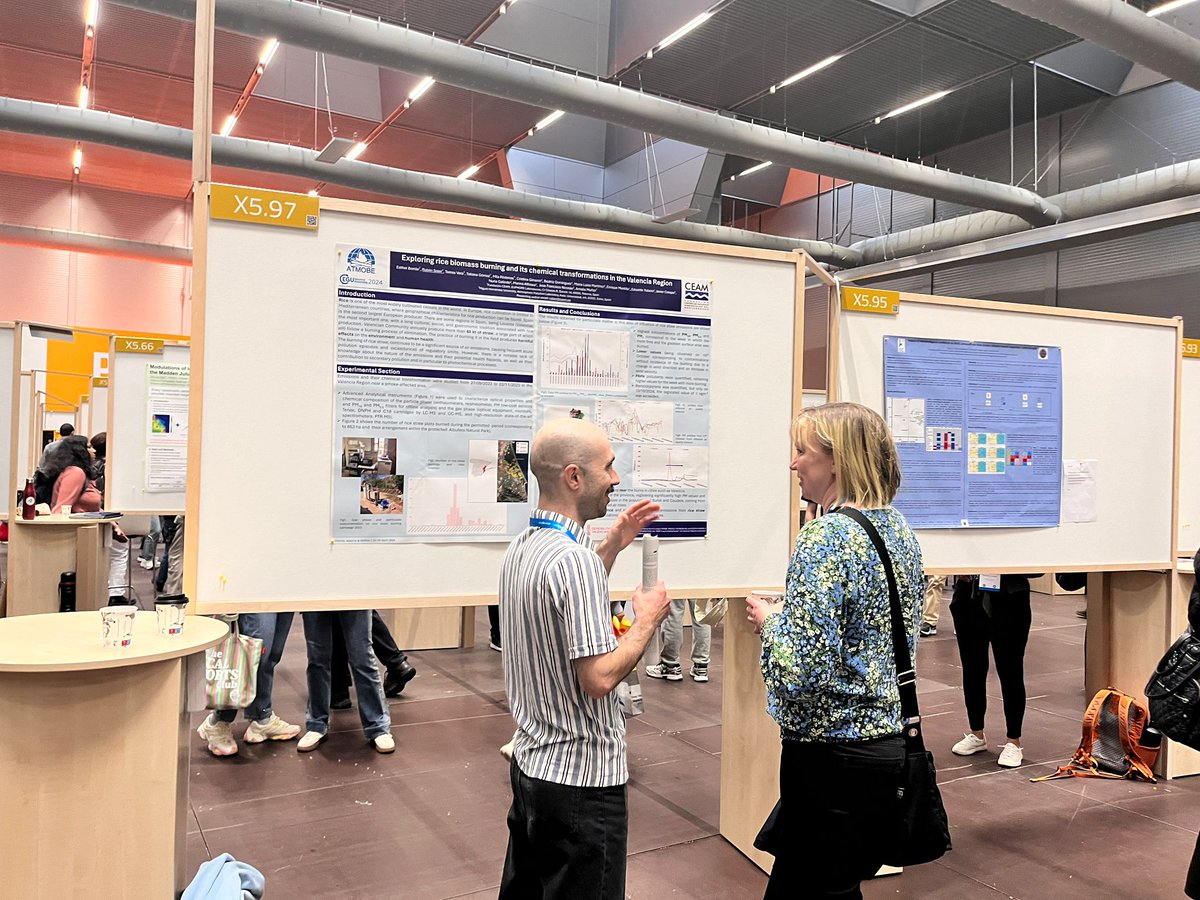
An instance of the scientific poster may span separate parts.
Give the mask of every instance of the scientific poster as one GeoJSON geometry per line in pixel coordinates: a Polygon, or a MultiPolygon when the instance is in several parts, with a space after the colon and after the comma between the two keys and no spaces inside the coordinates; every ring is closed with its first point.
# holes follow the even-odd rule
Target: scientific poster
{"type": "Polygon", "coordinates": [[[591,534],[601,537],[617,513],[636,498],[651,497],[664,505],[663,517],[651,530],[666,537],[703,537],[707,529],[709,349],[711,282],[432,255],[342,244],[337,249],[337,314],[332,537],[349,542],[508,541],[526,526],[537,488],[529,472],[530,443],[537,428],[549,419],[570,416],[596,422],[611,437],[622,482],[610,500],[610,518],[590,523],[591,534]]]}
{"type": "Polygon", "coordinates": [[[186,489],[189,383],[190,366],[159,363],[147,363],[147,383],[145,489],[149,492],[167,492],[180,491],[186,489]]]}
{"type": "Polygon", "coordinates": [[[941,340],[888,336],[884,340],[885,405],[887,420],[898,448],[903,478],[895,504],[914,528],[979,527],[1050,527],[1060,523],[1062,456],[1062,355],[1058,347],[941,340]]]}

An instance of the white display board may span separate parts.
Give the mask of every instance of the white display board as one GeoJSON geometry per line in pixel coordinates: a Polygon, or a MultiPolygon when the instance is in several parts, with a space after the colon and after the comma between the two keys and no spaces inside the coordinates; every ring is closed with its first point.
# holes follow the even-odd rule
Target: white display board
{"type": "Polygon", "coordinates": [[[1054,346],[1061,348],[1063,387],[1063,458],[1098,460],[1097,521],[1043,528],[918,529],[926,567],[933,574],[1009,571],[1030,572],[1156,568],[1173,566],[1177,360],[1181,326],[1178,321],[1021,305],[902,294],[897,316],[841,311],[837,319],[835,364],[838,399],[858,401],[882,413],[884,409],[884,338],[888,335],[937,339],[1054,346]]]}
{"type": "Polygon", "coordinates": [[[1179,528],[1177,549],[1180,556],[1192,557],[1200,546],[1200,411],[1196,408],[1200,400],[1200,358],[1183,358],[1182,364],[1179,493],[1179,528]]]}
{"type": "MultiPolygon", "coordinates": [[[[155,364],[188,367],[190,363],[190,347],[182,345],[166,345],[161,354],[115,353],[110,361],[110,381],[112,421],[107,424],[106,509],[128,513],[182,513],[185,506],[185,489],[155,490],[148,487],[147,473],[152,412],[149,403],[151,387],[147,367],[155,364]]],[[[97,388],[97,412],[104,392],[97,388]]],[[[179,446],[186,452],[186,442],[179,446]]]]}
{"type": "MultiPolygon", "coordinates": [[[[729,588],[782,584],[789,552],[789,444],[798,258],[787,254],[622,236],[467,216],[323,200],[318,232],[210,221],[203,331],[205,358],[194,360],[193,415],[202,400],[200,464],[192,461],[189,529],[197,541],[195,597],[203,610],[449,605],[493,598],[505,543],[350,544],[331,541],[329,508],[334,468],[330,452],[333,418],[337,246],[346,244],[519,263],[712,280],[709,537],[662,543],[660,573],[677,597],[729,588]]],[[[633,590],[639,579],[640,555],[636,546],[625,552],[610,577],[613,592],[633,590]]]]}
{"type": "Polygon", "coordinates": [[[89,435],[108,431],[108,399],[109,391],[107,387],[92,386],[90,397],[90,413],[89,435]]]}

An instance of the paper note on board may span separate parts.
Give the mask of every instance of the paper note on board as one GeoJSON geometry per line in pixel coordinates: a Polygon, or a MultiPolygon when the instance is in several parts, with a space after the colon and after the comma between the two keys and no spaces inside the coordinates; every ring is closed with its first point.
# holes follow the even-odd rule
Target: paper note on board
{"type": "Polygon", "coordinates": [[[1083,460],[1064,459],[1064,477],[1062,497],[1062,523],[1085,523],[1097,521],[1097,496],[1098,460],[1089,459],[1083,460]]]}

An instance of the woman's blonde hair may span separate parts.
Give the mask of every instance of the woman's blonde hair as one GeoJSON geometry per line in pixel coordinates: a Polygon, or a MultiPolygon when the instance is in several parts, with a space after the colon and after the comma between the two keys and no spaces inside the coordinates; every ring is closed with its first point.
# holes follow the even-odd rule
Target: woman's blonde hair
{"type": "Polygon", "coordinates": [[[896,448],[889,428],[879,414],[858,403],[838,402],[804,410],[797,416],[792,429],[793,441],[818,444],[834,458],[840,504],[851,503],[866,508],[877,508],[889,505],[899,490],[901,476],[896,448]]]}

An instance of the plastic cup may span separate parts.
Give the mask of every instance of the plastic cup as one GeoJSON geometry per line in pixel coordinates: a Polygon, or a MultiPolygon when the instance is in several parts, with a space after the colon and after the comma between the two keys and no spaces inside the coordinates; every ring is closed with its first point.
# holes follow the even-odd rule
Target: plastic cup
{"type": "Polygon", "coordinates": [[[100,609],[102,624],[102,642],[105,647],[120,648],[126,648],[132,644],[134,616],[136,612],[136,606],[108,606],[100,609]]]}
{"type": "Polygon", "coordinates": [[[61,507],[61,515],[70,515],[72,511],[72,506],[64,503],[61,507]]]}
{"type": "Polygon", "coordinates": [[[157,600],[155,606],[159,635],[165,637],[174,637],[182,634],[185,625],[187,600],[180,599],[157,600]]]}

